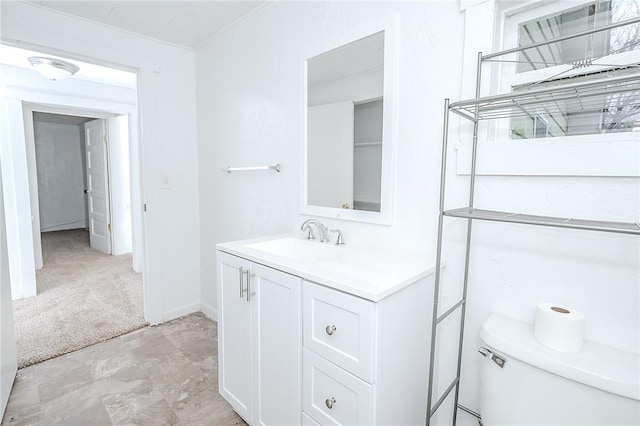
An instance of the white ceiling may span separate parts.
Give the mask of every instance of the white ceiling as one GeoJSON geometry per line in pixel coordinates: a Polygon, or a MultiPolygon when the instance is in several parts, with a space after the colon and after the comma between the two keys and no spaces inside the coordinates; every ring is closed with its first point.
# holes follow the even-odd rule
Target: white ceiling
{"type": "Polygon", "coordinates": [[[384,59],[384,32],[379,32],[309,59],[308,64],[308,82],[309,86],[316,87],[340,80],[354,77],[375,71],[383,69],[384,59]]]}
{"type": "Polygon", "coordinates": [[[27,0],[31,3],[90,20],[171,43],[192,48],[219,32],[249,12],[267,2],[264,1],[246,1],[242,0],[228,1],[130,1],[126,0],[114,1],[87,0],[78,1],[27,0]]]}

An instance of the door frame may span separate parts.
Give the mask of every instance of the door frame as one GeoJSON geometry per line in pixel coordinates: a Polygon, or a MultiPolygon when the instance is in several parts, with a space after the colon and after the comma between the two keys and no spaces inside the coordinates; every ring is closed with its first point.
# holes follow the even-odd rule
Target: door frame
{"type": "MultiPolygon", "coordinates": [[[[35,256],[41,257],[40,227],[35,156],[35,144],[32,111],[58,113],[88,116],[92,118],[110,118],[121,115],[128,115],[128,125],[130,161],[129,160],[130,176],[133,253],[133,269],[143,274],[144,315],[146,320],[155,323],[159,323],[158,305],[150,306],[148,298],[154,298],[151,292],[147,262],[147,240],[146,219],[143,212],[145,192],[143,170],[142,124],[140,103],[141,99],[140,75],[142,70],[114,66],[115,69],[124,69],[138,75],[138,83],[134,102],[126,98],[110,99],[101,94],[94,96],[84,93],[77,93],[71,90],[54,92],[47,88],[23,86],[19,85],[9,86],[6,98],[7,110],[3,112],[3,119],[10,120],[12,129],[13,146],[22,145],[17,151],[18,161],[23,161],[26,174],[24,184],[24,196],[15,199],[19,202],[17,221],[23,221],[29,230],[20,241],[22,254],[19,266],[20,290],[15,293],[27,298],[36,295],[35,271],[36,267],[35,256]],[[25,211],[29,212],[28,217],[24,217],[25,211]]],[[[37,50],[35,46],[16,42],[8,44],[18,47],[37,50]]],[[[55,55],[69,56],[65,53],[51,52],[55,55]]]]}
{"type": "MultiPolygon", "coordinates": [[[[2,110],[2,118],[6,119],[19,112],[12,110],[14,102],[37,102],[49,105],[63,105],[87,108],[96,107],[103,110],[118,110],[120,106],[124,106],[123,112],[128,113],[131,163],[135,162],[137,169],[131,176],[132,221],[139,231],[133,233],[133,256],[134,270],[142,272],[143,286],[144,318],[151,324],[159,324],[165,317],[161,272],[154,261],[160,257],[160,248],[149,244],[150,239],[158,239],[157,233],[150,233],[151,229],[158,229],[158,218],[154,215],[147,215],[146,203],[157,201],[158,195],[156,188],[148,182],[157,175],[156,157],[151,149],[145,149],[145,141],[152,139],[155,132],[154,122],[156,115],[152,107],[154,96],[154,75],[160,72],[160,61],[152,56],[141,55],[133,59],[127,56],[122,61],[120,56],[111,54],[101,57],[49,45],[0,36],[0,42],[13,46],[86,62],[134,73],[137,75],[136,102],[120,101],[105,96],[93,97],[85,93],[71,94],[63,94],[49,91],[34,90],[28,86],[19,85],[8,87],[3,104],[7,106],[7,111],[2,110]],[[55,102],[62,98],[66,102],[55,102]]],[[[23,136],[24,128],[11,130],[12,135],[23,136]]],[[[33,264],[33,250],[30,254],[25,253],[27,263],[33,264]]],[[[31,271],[35,284],[35,271],[31,271]]],[[[26,238],[31,239],[27,232],[24,232],[26,238]]]]}
{"type": "Polygon", "coordinates": [[[17,358],[17,351],[15,343],[15,337],[14,320],[11,298],[11,278],[9,272],[9,265],[7,247],[6,229],[2,182],[2,176],[0,170],[0,418],[3,417],[15,377],[18,369],[17,358]]]}
{"type": "MultiPolygon", "coordinates": [[[[97,119],[105,119],[122,115],[115,112],[110,112],[72,107],[61,105],[57,106],[36,103],[32,102],[23,102],[23,116],[25,131],[25,140],[27,156],[27,164],[29,179],[29,194],[31,206],[35,270],[43,268],[43,257],[41,239],[40,217],[39,204],[39,190],[37,180],[37,170],[34,126],[33,113],[38,112],[86,117],[97,119]]],[[[111,190],[108,191],[109,209],[111,215],[111,190]]],[[[110,151],[108,146],[107,151],[107,163],[109,166],[110,161],[110,151]]],[[[111,184],[111,176],[109,167],[107,169],[109,176],[109,184],[111,184]]],[[[113,247],[112,235],[110,232],[111,246],[113,247]]],[[[106,130],[108,135],[108,125],[106,130]]],[[[82,171],[86,174],[86,170],[82,171]]]]}

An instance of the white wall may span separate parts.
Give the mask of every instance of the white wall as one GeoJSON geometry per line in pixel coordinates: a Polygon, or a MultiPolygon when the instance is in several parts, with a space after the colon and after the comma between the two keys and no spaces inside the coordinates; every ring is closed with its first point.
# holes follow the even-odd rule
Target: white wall
{"type": "MultiPolygon", "coordinates": [[[[465,24],[465,13],[453,2],[361,3],[271,3],[203,45],[196,52],[198,95],[201,217],[209,219],[202,222],[202,294],[204,306],[215,307],[215,242],[296,230],[306,216],[296,214],[297,195],[299,135],[302,82],[299,71],[303,60],[322,46],[345,43],[358,28],[392,14],[399,18],[399,52],[397,96],[397,156],[394,221],[390,227],[324,219],[325,224],[344,230],[345,240],[431,254],[436,248],[441,140],[444,98],[460,99],[473,96],[477,50],[493,43],[490,32],[493,11],[491,2],[483,4],[489,9],[470,11],[476,21],[465,24]],[[266,164],[282,162],[282,174],[222,174],[218,169],[230,164],[266,164]]],[[[587,339],[638,353],[640,329],[638,276],[640,253],[637,237],[533,227],[478,223],[474,230],[461,402],[477,411],[478,329],[485,318],[494,311],[532,323],[536,302],[557,301],[582,310],[587,317],[585,333],[587,339]]],[[[622,221],[638,221],[640,194],[636,178],[486,176],[478,181],[476,204],[480,207],[622,221]]],[[[468,127],[453,117],[451,125],[451,148],[447,208],[461,206],[467,203],[468,176],[458,175],[456,148],[469,148],[468,127]]],[[[450,220],[446,226],[447,280],[458,285],[462,269],[460,254],[466,222],[450,220]]],[[[463,424],[478,424],[467,415],[461,414],[463,424]]],[[[507,164],[511,158],[497,151],[498,159],[507,164]]],[[[445,290],[445,301],[453,299],[453,290],[445,290]]]]}
{"type": "Polygon", "coordinates": [[[85,172],[82,166],[81,129],[80,125],[34,121],[37,172],[40,220],[40,227],[42,232],[70,229],[84,228],[86,223],[84,184],[83,176],[85,172]]]}
{"type": "Polygon", "coordinates": [[[35,219],[30,207],[32,203],[31,194],[29,190],[29,172],[27,150],[26,143],[19,143],[25,140],[25,131],[22,104],[19,100],[11,99],[0,99],[0,108],[3,134],[0,140],[0,161],[2,161],[4,211],[7,228],[7,236],[8,256],[12,287],[12,297],[17,298],[30,297],[36,294],[34,249],[35,243],[33,229],[35,223],[39,226],[39,220],[35,219]],[[33,243],[20,244],[29,241],[33,243]]]}
{"type": "Polygon", "coordinates": [[[203,303],[215,307],[215,243],[258,235],[297,230],[306,216],[297,214],[300,140],[302,84],[300,71],[304,61],[329,46],[335,47],[363,36],[362,30],[395,15],[399,19],[398,38],[398,128],[395,208],[394,225],[386,226],[323,219],[326,224],[343,229],[347,241],[365,242],[418,251],[434,250],[435,242],[435,221],[437,214],[440,133],[441,129],[441,99],[458,91],[460,78],[463,20],[456,3],[441,2],[381,3],[275,2],[253,14],[196,50],[198,98],[198,124],[201,192],[201,217],[210,219],[202,223],[202,257],[203,303]],[[271,162],[283,164],[280,174],[223,174],[218,169],[229,164],[266,164],[271,162]]]}
{"type": "Polygon", "coordinates": [[[113,256],[132,252],[132,220],[130,160],[130,144],[128,132],[128,116],[123,114],[117,117],[111,117],[107,119],[108,133],[108,163],[110,179],[112,235],[113,242],[112,249],[113,256]]]}
{"type": "MultiPolygon", "coordinates": [[[[0,172],[0,417],[3,416],[17,370],[17,358],[11,289],[11,277],[9,271],[9,261],[7,253],[7,238],[5,216],[3,200],[2,177],[0,172]]],[[[2,137],[7,136],[3,132],[2,137]]]]}
{"type": "MultiPolygon", "coordinates": [[[[140,136],[142,141],[143,177],[143,194],[147,209],[143,220],[146,232],[145,307],[146,318],[154,324],[197,310],[200,306],[200,241],[198,191],[198,171],[195,111],[194,55],[191,50],[180,48],[55,12],[30,4],[19,2],[1,2],[1,25],[2,37],[66,52],[69,56],[79,59],[96,59],[103,65],[115,64],[126,69],[139,71],[140,136]],[[161,176],[166,185],[161,189],[161,176]]],[[[86,104],[87,93],[80,93],[73,100],[76,104],[86,104]]],[[[133,214],[141,217],[141,209],[133,214]]]]}

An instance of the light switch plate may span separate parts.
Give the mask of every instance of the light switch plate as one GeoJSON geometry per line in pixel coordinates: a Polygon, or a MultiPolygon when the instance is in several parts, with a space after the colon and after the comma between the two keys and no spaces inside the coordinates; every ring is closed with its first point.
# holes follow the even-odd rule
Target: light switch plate
{"type": "Polygon", "coordinates": [[[160,188],[163,189],[172,189],[172,180],[170,176],[168,175],[161,175],[160,180],[160,188]]]}

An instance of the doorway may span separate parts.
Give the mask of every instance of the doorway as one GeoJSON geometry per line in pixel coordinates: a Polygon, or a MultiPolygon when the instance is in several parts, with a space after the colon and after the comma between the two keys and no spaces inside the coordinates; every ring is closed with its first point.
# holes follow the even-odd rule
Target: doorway
{"type": "Polygon", "coordinates": [[[40,227],[41,232],[48,232],[87,227],[86,201],[83,192],[86,187],[86,153],[83,128],[84,123],[93,119],[87,117],[73,116],[40,112],[33,112],[33,120],[37,174],[40,227]]]}
{"type": "Polygon", "coordinates": [[[40,232],[84,227],[89,231],[91,247],[106,254],[120,255],[133,252],[133,269],[137,272],[142,272],[142,258],[140,244],[136,250],[134,239],[140,240],[142,231],[139,219],[136,226],[134,205],[141,203],[133,195],[132,189],[139,194],[138,184],[139,166],[131,155],[136,153],[129,141],[130,134],[136,134],[130,114],[29,103],[23,106],[26,151],[29,177],[29,189],[31,204],[34,261],[36,270],[43,266],[40,232]]]}
{"type": "MultiPolygon", "coordinates": [[[[129,147],[127,116],[111,114],[106,118],[96,118],[89,112],[82,116],[40,112],[33,106],[33,140],[34,150],[37,180],[37,202],[40,233],[84,228],[88,232],[90,247],[105,254],[126,254],[132,251],[130,172],[128,167],[110,165],[112,152],[117,161],[127,164],[129,147]]],[[[37,270],[42,266],[42,253],[34,253],[37,270]]],[[[37,229],[34,225],[34,239],[38,238],[37,229]]],[[[34,244],[34,249],[42,246],[41,242],[34,244]]]]}
{"type": "Polygon", "coordinates": [[[53,107],[30,105],[24,121],[33,128],[33,139],[28,137],[26,143],[33,146],[31,163],[36,165],[33,172],[36,176],[34,213],[38,220],[34,230],[34,250],[38,246],[39,269],[36,273],[37,296],[14,301],[19,366],[22,367],[90,345],[144,326],[142,276],[133,270],[132,246],[130,174],[128,156],[129,148],[127,115],[78,110],[75,115],[61,114],[53,107]]]}
{"type": "MultiPolygon", "coordinates": [[[[11,88],[10,95],[0,103],[3,125],[2,156],[6,214],[9,266],[14,307],[20,366],[57,356],[146,325],[142,271],[144,267],[141,164],[139,135],[137,74],[78,61],[85,73],[82,78],[73,78],[63,83],[46,79],[30,68],[5,65],[2,58],[0,68],[7,71],[4,83],[11,88]]],[[[41,53],[15,47],[8,52],[22,58],[41,55],[41,53]]]]}

